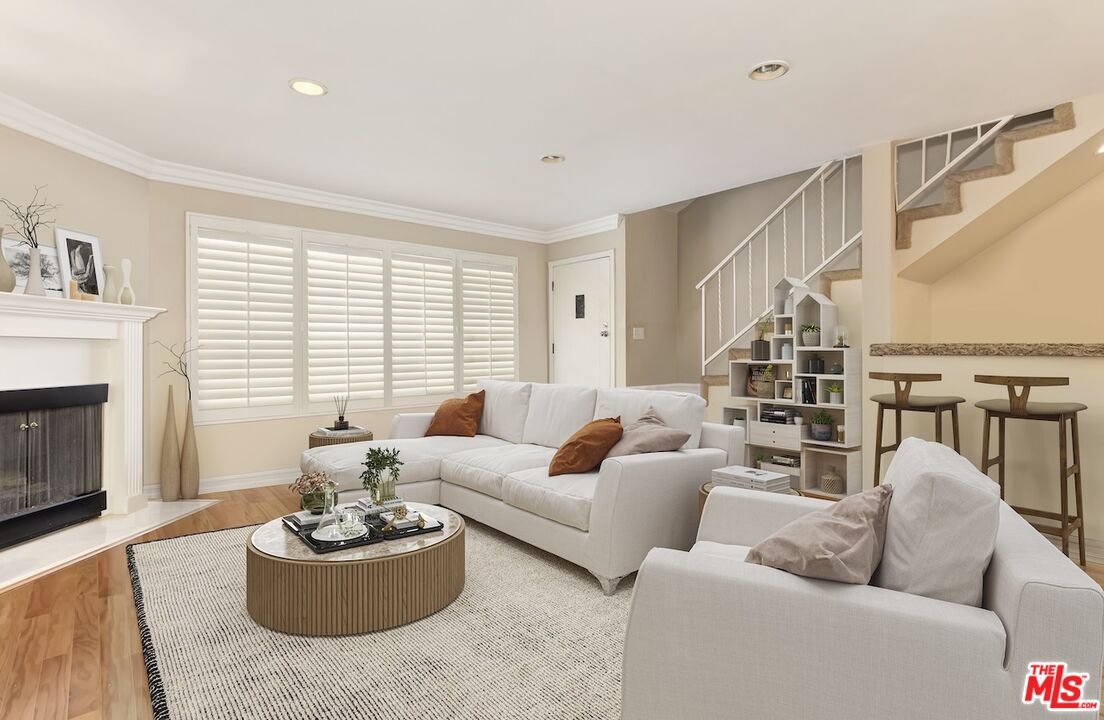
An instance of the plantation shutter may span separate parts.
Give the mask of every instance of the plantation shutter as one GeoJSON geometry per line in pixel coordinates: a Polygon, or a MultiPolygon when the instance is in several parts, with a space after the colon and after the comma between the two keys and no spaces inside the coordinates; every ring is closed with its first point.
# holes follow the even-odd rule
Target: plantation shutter
{"type": "Polygon", "coordinates": [[[193,357],[198,411],[222,411],[249,408],[275,408],[294,405],[294,298],[293,275],[294,247],[290,240],[255,235],[200,229],[196,240],[195,325],[192,347],[197,348],[193,357]]]}
{"type": "Polygon", "coordinates": [[[512,265],[463,260],[462,265],[462,289],[463,385],[465,389],[474,389],[477,380],[487,378],[516,380],[515,356],[516,319],[516,268],[512,265]]]}
{"type": "Polygon", "coordinates": [[[392,395],[394,399],[450,394],[455,391],[454,320],[454,265],[452,259],[396,252],[391,255],[391,330],[392,356],[392,395]]]}
{"type": "Polygon", "coordinates": [[[309,402],[330,402],[334,395],[348,394],[351,400],[382,400],[384,396],[384,284],[383,252],[374,250],[307,243],[306,248],[307,345],[307,393],[309,402]]]}

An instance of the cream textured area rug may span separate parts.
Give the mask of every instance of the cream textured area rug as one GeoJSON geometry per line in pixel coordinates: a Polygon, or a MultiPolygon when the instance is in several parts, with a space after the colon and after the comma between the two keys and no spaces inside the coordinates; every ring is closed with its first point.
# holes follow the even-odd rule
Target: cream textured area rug
{"type": "Polygon", "coordinates": [[[632,581],[624,582],[613,597],[604,596],[597,582],[585,571],[488,528],[469,522],[466,530],[467,576],[463,594],[443,611],[411,624],[379,633],[335,638],[310,638],[280,634],[253,623],[245,608],[245,544],[254,527],[227,530],[129,546],[128,553],[155,719],[162,720],[370,718],[374,720],[485,718],[557,718],[613,720],[619,716],[621,659],[632,581]]]}

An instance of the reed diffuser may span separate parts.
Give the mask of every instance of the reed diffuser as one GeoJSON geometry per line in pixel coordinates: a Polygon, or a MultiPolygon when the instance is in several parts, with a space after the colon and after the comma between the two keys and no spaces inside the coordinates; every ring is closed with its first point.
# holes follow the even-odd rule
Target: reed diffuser
{"type": "Polygon", "coordinates": [[[349,399],[349,394],[343,395],[335,395],[333,398],[338,417],[331,430],[347,430],[349,427],[349,423],[344,417],[349,399]]]}

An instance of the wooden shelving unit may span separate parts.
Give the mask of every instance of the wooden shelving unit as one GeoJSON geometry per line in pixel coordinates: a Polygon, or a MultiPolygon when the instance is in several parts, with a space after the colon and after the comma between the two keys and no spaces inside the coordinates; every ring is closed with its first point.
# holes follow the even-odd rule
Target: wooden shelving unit
{"type": "Polygon", "coordinates": [[[770,338],[772,359],[760,361],[742,359],[729,361],[730,396],[747,404],[747,439],[745,465],[754,466],[758,457],[763,457],[765,469],[792,475],[792,487],[814,496],[838,499],[862,490],[861,445],[861,355],[857,348],[832,347],[837,323],[837,307],[826,296],[813,292],[799,280],[785,277],[773,290],[775,334],[770,338]],[[835,431],[830,440],[816,440],[811,437],[810,419],[820,411],[828,413],[843,431],[842,442],[835,431]],[[762,396],[749,392],[748,379],[769,367],[774,376],[768,386],[773,396],[762,396]],[[846,488],[843,494],[827,493],[820,486],[820,478],[830,467],[844,478],[846,488]],[[803,418],[800,425],[763,422],[761,418],[772,410],[803,418]],[[821,327],[819,344],[804,346],[801,331],[803,324],[821,327]],[[770,461],[774,458],[800,458],[800,468],[770,461]],[[831,402],[829,386],[839,385],[842,396],[839,402],[831,402]],[[823,360],[823,371],[809,372],[810,360],[823,360]]]}

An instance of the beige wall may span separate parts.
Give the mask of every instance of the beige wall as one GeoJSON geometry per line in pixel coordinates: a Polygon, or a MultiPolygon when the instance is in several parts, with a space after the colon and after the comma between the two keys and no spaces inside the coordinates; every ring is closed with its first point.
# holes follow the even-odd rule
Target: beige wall
{"type": "Polygon", "coordinates": [[[695,382],[701,379],[701,306],[696,284],[809,176],[809,171],[804,171],[696,199],[678,214],[678,308],[676,349],[678,381],[695,382]]]}
{"type": "MultiPolygon", "coordinates": [[[[146,341],[160,340],[168,344],[183,342],[186,332],[186,212],[190,211],[519,257],[520,378],[543,381],[547,378],[546,246],[426,226],[319,209],[237,195],[149,181],[0,126],[0,157],[5,158],[0,176],[0,195],[24,203],[36,185],[46,185],[49,199],[61,205],[57,215],[58,225],[99,236],[107,264],[117,264],[122,257],[130,257],[134,264],[133,283],[138,303],[167,309],[146,327],[146,341]]],[[[209,478],[296,467],[309,431],[328,418],[324,416],[200,426],[197,431],[202,477],[209,478]]],[[[184,387],[168,377],[159,377],[164,353],[156,347],[147,347],[146,380],[146,483],[155,485],[168,384],[176,386],[178,424],[183,422],[184,387]]],[[[350,414],[349,420],[372,429],[380,438],[387,435],[392,410],[350,414]]]]}
{"type": "Polygon", "coordinates": [[[941,342],[1101,342],[1104,337],[1104,312],[1100,312],[1100,278],[1104,260],[1104,174],[1100,174],[930,286],[931,339],[941,342]]]}
{"type": "Polygon", "coordinates": [[[629,215],[625,219],[626,271],[626,384],[630,386],[678,382],[679,378],[677,355],[671,350],[676,346],[678,335],[678,214],[658,209],[629,215]],[[643,327],[645,336],[643,340],[633,340],[632,327],[643,327]]]}
{"type": "MultiPolygon", "coordinates": [[[[626,385],[627,369],[626,332],[626,234],[626,224],[623,218],[616,229],[547,245],[547,258],[548,262],[568,259],[611,250],[614,256],[615,296],[614,328],[615,342],[615,385],[619,387],[626,385]]],[[[547,271],[543,286],[545,294],[545,306],[547,309],[547,271]]],[[[547,337],[548,327],[547,316],[542,327],[547,337]]]]}

